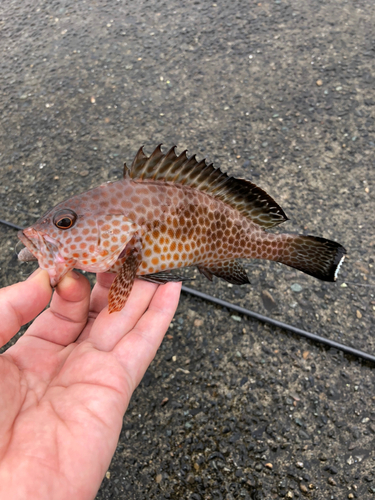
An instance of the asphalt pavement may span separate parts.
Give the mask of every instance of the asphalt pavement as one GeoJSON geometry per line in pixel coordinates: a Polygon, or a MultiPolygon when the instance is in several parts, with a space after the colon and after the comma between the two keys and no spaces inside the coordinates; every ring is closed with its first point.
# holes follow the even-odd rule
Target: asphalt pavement
{"type": "MultiPolygon", "coordinates": [[[[124,160],[130,163],[141,144],[149,154],[157,144],[186,149],[234,175],[251,180],[272,195],[291,219],[276,231],[300,232],[333,239],[346,246],[348,254],[337,283],[324,283],[278,264],[256,261],[245,263],[252,285],[238,287],[215,279],[212,284],[193,269],[191,287],[375,355],[375,243],[374,224],[375,202],[375,2],[360,0],[187,1],[138,1],[8,0],[0,4],[0,217],[25,227],[59,201],[108,180],[120,178],[124,160]]],[[[375,365],[183,293],[176,315],[157,356],[131,400],[115,455],[96,499],[158,500],[169,499],[210,500],[301,498],[319,499],[375,498],[375,365]]],[[[0,225],[0,286],[5,286],[26,278],[33,265],[19,263],[15,257],[17,238],[15,230],[0,225]]]]}

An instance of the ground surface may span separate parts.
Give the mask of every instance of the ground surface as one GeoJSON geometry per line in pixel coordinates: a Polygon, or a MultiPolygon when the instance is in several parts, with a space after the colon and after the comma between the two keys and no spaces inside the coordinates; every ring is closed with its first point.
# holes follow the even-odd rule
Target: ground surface
{"type": "MultiPolygon", "coordinates": [[[[237,287],[199,277],[191,286],[338,341],[375,354],[374,200],[375,184],[375,5],[373,1],[298,0],[206,2],[152,1],[73,1],[8,0],[0,5],[0,175],[1,217],[25,226],[58,201],[121,175],[122,163],[130,160],[143,143],[149,153],[158,142],[204,156],[230,172],[253,180],[276,198],[291,220],[281,229],[315,234],[337,240],[348,248],[348,256],[337,284],[325,284],[280,265],[258,262],[247,263],[251,286],[237,287]]],[[[185,295],[157,357],[133,397],[113,461],[96,499],[241,499],[310,498],[318,499],[375,498],[375,367],[185,295]]],[[[1,286],[23,279],[30,269],[15,260],[16,231],[1,226],[1,286]]]]}

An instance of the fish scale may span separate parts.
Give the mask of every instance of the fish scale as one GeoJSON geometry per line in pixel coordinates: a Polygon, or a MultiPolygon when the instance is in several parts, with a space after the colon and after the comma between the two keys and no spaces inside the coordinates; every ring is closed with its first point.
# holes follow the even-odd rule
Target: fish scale
{"type": "Polygon", "coordinates": [[[200,272],[211,280],[214,275],[236,284],[249,283],[248,278],[238,259],[251,258],[277,261],[327,281],[335,280],[346,250],[338,243],[318,237],[266,232],[287,219],[284,212],[268,194],[247,180],[231,178],[203,160],[198,162],[194,156],[189,158],[185,151],[177,156],[173,147],[164,155],[159,145],[148,158],[140,148],[129,171],[125,164],[123,179],[102,185],[62,202],[48,212],[32,226],[18,233],[26,248],[19,253],[19,260],[30,260],[30,252],[38,260],[41,267],[49,272],[51,285],[55,286],[70,269],[75,268],[93,272],[114,272],[116,277],[109,294],[109,308],[111,312],[120,310],[125,304],[136,276],[160,283],[180,279],[169,271],[183,267],[197,266],[200,272]]]}

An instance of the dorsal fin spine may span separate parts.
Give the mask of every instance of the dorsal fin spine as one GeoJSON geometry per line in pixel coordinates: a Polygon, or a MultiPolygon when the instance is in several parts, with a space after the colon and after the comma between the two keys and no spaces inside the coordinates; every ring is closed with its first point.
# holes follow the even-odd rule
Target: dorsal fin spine
{"type": "Polygon", "coordinates": [[[144,166],[142,173],[142,180],[147,172],[149,171],[153,171],[154,167],[164,158],[164,156],[161,150],[161,144],[159,144],[147,160],[144,166]]]}
{"type": "Polygon", "coordinates": [[[127,166],[126,162],[124,163],[123,172],[123,178],[127,178],[130,177],[130,171],[128,167],[127,166]]]}
{"type": "Polygon", "coordinates": [[[130,174],[132,178],[132,172],[136,171],[137,169],[137,165],[142,163],[146,159],[148,158],[145,154],[143,150],[144,146],[141,146],[138,151],[134,159],[130,168],[130,174]]]}
{"type": "Polygon", "coordinates": [[[223,174],[221,180],[219,177],[218,179],[214,188],[214,189],[218,189],[222,187],[222,185],[225,185],[230,178],[230,177],[227,176],[227,174],[223,174]]]}
{"type": "Polygon", "coordinates": [[[204,187],[204,183],[209,179],[209,175],[205,180],[204,174],[205,175],[206,172],[212,168],[212,164],[208,165],[206,163],[206,165],[202,170],[202,174],[197,177],[196,182],[197,182],[196,189],[201,190],[205,190],[204,187]],[[202,178],[200,182],[200,180],[201,176],[202,178]]]}
{"type": "Polygon", "coordinates": [[[187,177],[186,173],[190,171],[192,165],[190,164],[196,163],[195,156],[194,154],[192,157],[186,159],[186,161],[181,165],[180,170],[178,170],[172,180],[172,182],[177,182],[177,181],[182,184],[185,184],[187,180],[187,177]]]}
{"type": "Polygon", "coordinates": [[[171,148],[161,161],[159,165],[157,171],[156,168],[153,174],[152,179],[156,179],[155,178],[158,173],[162,173],[164,168],[166,167],[167,171],[173,164],[173,153],[175,152],[171,148]]]}
{"type": "MultiPolygon", "coordinates": [[[[175,165],[177,165],[177,168],[181,168],[183,164],[187,161],[186,150],[182,152],[178,157],[175,154],[176,162],[175,160],[175,165]]],[[[161,172],[163,178],[168,178],[169,174],[170,176],[172,172],[171,172],[174,167],[174,162],[171,162],[171,163],[168,168],[165,172],[161,172]]]]}

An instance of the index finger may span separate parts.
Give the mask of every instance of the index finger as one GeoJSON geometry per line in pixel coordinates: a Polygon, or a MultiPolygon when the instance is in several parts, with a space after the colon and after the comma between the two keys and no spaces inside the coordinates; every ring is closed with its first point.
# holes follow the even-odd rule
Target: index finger
{"type": "Polygon", "coordinates": [[[156,352],[160,345],[174,315],[178,305],[182,283],[176,283],[170,282],[166,284],[159,286],[147,310],[139,320],[133,329],[118,343],[114,349],[115,356],[119,359],[133,384],[133,390],[138,385],[144,374],[147,368],[155,356],[156,352]]]}

